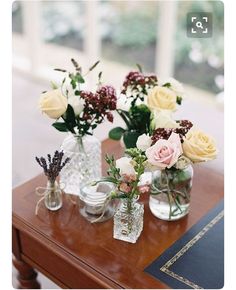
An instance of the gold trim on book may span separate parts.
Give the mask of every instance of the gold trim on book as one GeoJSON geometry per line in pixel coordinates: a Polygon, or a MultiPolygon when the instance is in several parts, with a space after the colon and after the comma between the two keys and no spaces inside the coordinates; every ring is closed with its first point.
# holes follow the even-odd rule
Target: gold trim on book
{"type": "Polygon", "coordinates": [[[175,279],[176,279],[185,284],[193,288],[198,289],[203,289],[203,287],[201,287],[193,282],[177,274],[170,270],[168,269],[185,253],[199,240],[224,216],[224,210],[223,210],[209,223],[195,236],[188,243],[182,247],[180,251],[179,251],[168,261],[160,268],[161,271],[175,279]]]}

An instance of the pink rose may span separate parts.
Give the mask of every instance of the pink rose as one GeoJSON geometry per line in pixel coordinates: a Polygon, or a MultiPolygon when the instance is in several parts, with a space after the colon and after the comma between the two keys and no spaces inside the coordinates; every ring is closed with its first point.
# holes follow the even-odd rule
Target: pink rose
{"type": "Polygon", "coordinates": [[[146,151],[146,155],[149,163],[154,166],[161,170],[167,168],[171,168],[177,161],[179,156],[183,153],[180,139],[179,135],[173,132],[172,133],[168,140],[160,139],[152,146],[147,149],[146,151]]]}

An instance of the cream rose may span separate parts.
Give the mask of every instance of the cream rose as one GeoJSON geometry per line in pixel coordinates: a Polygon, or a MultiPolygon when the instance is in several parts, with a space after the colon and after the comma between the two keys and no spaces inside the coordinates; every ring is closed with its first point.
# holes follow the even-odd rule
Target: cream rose
{"type": "Polygon", "coordinates": [[[139,136],[136,143],[137,148],[143,151],[147,150],[147,148],[149,148],[151,146],[152,140],[150,136],[146,134],[143,134],[139,136]]]}
{"type": "Polygon", "coordinates": [[[176,95],[173,91],[166,87],[157,86],[148,92],[147,103],[149,108],[153,110],[166,110],[175,111],[176,109],[176,95]]]}
{"type": "Polygon", "coordinates": [[[41,94],[39,102],[39,104],[41,111],[47,115],[49,117],[53,119],[57,119],[62,116],[65,112],[67,108],[68,103],[67,102],[67,98],[61,93],[61,89],[54,89],[56,90],[49,91],[42,94],[41,94]]]}
{"type": "Polygon", "coordinates": [[[180,138],[178,134],[172,132],[172,133],[168,139],[169,140],[160,139],[152,146],[146,150],[146,154],[148,163],[151,165],[156,167],[157,169],[162,170],[166,168],[171,168],[177,161],[179,157],[182,153],[182,148],[180,138]]]}
{"type": "Polygon", "coordinates": [[[183,149],[184,155],[188,157],[193,163],[207,161],[215,159],[217,155],[217,150],[214,139],[203,132],[199,130],[194,129],[190,129],[188,133],[187,133],[183,143],[183,149]]]}
{"type": "Polygon", "coordinates": [[[173,120],[171,116],[171,112],[169,111],[161,111],[159,112],[155,111],[153,112],[154,116],[154,127],[155,129],[160,128],[177,128],[179,127],[178,123],[174,120],[173,120]]]}
{"type": "Polygon", "coordinates": [[[163,85],[167,83],[171,84],[170,85],[170,89],[175,92],[177,96],[183,96],[184,94],[184,88],[182,84],[180,82],[173,78],[169,78],[167,79],[166,79],[161,82],[162,84],[163,85]]]}
{"type": "Polygon", "coordinates": [[[132,164],[132,159],[128,157],[123,157],[121,158],[116,160],[116,166],[119,170],[120,168],[120,174],[123,175],[136,175],[136,173],[132,164]]]}

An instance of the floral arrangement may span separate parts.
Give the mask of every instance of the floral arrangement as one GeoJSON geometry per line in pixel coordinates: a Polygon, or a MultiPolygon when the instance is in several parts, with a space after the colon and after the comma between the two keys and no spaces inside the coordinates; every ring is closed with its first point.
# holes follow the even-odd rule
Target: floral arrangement
{"type": "MultiPolygon", "coordinates": [[[[203,162],[215,159],[217,155],[217,151],[214,139],[203,132],[193,127],[192,122],[185,120],[184,121],[180,121],[177,128],[159,128],[154,131],[152,136],[144,135],[146,134],[140,136],[137,142],[137,147],[142,150],[146,157],[146,168],[154,172],[152,180],[152,184],[150,192],[153,195],[158,195],[165,194],[169,207],[169,215],[168,220],[170,220],[183,216],[188,213],[193,173],[191,165],[195,163],[203,162]]],[[[166,198],[162,196],[159,201],[163,202],[166,198]]],[[[152,207],[150,203],[150,207],[152,211],[152,207]]]]}
{"type": "Polygon", "coordinates": [[[128,73],[122,86],[121,94],[117,102],[117,111],[125,123],[126,124],[126,128],[117,127],[112,129],[109,133],[109,137],[112,139],[117,140],[123,139],[126,148],[131,148],[136,147],[136,142],[139,136],[143,134],[151,134],[155,129],[165,127],[167,126],[172,128],[175,124],[171,118],[171,112],[176,110],[177,105],[181,105],[183,94],[184,94],[183,87],[178,81],[172,78],[160,82],[155,75],[145,75],[142,71],[140,65],[138,65],[139,71],[132,71],[128,73]]]}
{"type": "Polygon", "coordinates": [[[110,157],[106,155],[105,159],[109,166],[109,168],[107,172],[108,176],[101,179],[97,182],[104,181],[113,183],[116,187],[112,194],[111,198],[126,198],[128,205],[131,205],[132,200],[136,198],[141,194],[149,191],[150,187],[149,185],[140,185],[141,176],[144,172],[145,168],[145,162],[146,158],[141,149],[134,148],[125,150],[126,156],[119,159],[115,160],[113,156],[110,157]]]}
{"type": "Polygon", "coordinates": [[[70,132],[79,136],[83,136],[87,134],[91,135],[93,130],[106,118],[111,122],[113,122],[113,116],[111,112],[115,110],[117,98],[115,89],[111,86],[106,85],[102,85],[101,80],[102,73],[100,72],[98,76],[98,85],[96,92],[87,91],[83,89],[85,82],[85,76],[90,72],[98,65],[99,61],[89,68],[88,72],[82,75],[82,69],[76,61],[72,59],[72,63],[75,69],[75,72],[69,72],[63,69],[54,69],[65,74],[60,87],[52,83],[53,90],[46,92],[42,92],[39,103],[41,111],[51,118],[56,120],[52,125],[58,130],[64,132],[70,132]]]}

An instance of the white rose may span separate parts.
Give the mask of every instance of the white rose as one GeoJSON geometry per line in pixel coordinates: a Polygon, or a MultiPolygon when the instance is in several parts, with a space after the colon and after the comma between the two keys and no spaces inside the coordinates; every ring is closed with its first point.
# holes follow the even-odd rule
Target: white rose
{"type": "Polygon", "coordinates": [[[154,119],[155,129],[160,128],[178,128],[179,126],[179,125],[176,121],[172,119],[170,111],[158,111],[160,112],[155,111],[153,112],[154,116],[154,119]]]}
{"type": "Polygon", "coordinates": [[[132,164],[132,159],[128,157],[123,157],[117,160],[116,161],[116,168],[120,169],[120,174],[122,175],[126,174],[127,175],[136,175],[136,173],[132,164]]]}
{"type": "MultiPolygon", "coordinates": [[[[128,112],[131,106],[131,101],[132,103],[133,99],[132,97],[128,97],[125,95],[120,95],[120,96],[117,100],[117,109],[124,110],[122,111],[126,111],[128,112]]],[[[139,99],[137,99],[135,104],[138,106],[138,105],[145,104],[146,102],[146,100],[142,101],[139,99]]]]}
{"type": "Polygon", "coordinates": [[[129,110],[131,106],[132,98],[128,98],[124,95],[120,95],[120,96],[117,100],[117,109],[119,109],[125,111],[129,111],[129,110]]]}
{"type": "Polygon", "coordinates": [[[69,97],[68,100],[68,104],[69,104],[73,107],[75,115],[77,116],[83,111],[85,103],[84,99],[80,98],[80,96],[74,96],[76,95],[69,97]]]}
{"type": "Polygon", "coordinates": [[[67,108],[68,102],[67,104],[67,99],[61,92],[61,88],[43,93],[40,97],[39,104],[41,111],[47,115],[49,117],[53,119],[57,119],[61,117],[65,112],[67,108]]]}
{"type": "Polygon", "coordinates": [[[184,94],[184,88],[182,84],[180,82],[173,78],[169,78],[164,80],[160,83],[163,85],[167,83],[170,83],[171,84],[170,89],[175,92],[177,96],[183,96],[184,94]]]}
{"type": "Polygon", "coordinates": [[[143,151],[147,151],[145,150],[147,149],[151,146],[152,142],[152,140],[150,136],[146,134],[142,134],[142,135],[138,137],[136,144],[137,148],[143,151]]]}

